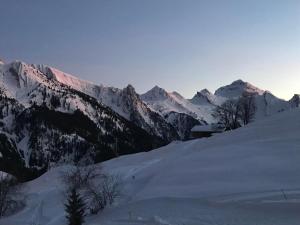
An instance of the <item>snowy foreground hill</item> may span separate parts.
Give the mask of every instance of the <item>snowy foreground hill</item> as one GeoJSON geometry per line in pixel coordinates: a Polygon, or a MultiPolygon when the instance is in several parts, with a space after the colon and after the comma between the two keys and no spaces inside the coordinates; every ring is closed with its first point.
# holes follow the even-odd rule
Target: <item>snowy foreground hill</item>
{"type": "MultiPolygon", "coordinates": [[[[154,224],[179,225],[299,225],[300,217],[300,137],[300,109],[295,109],[285,112],[279,113],[236,130],[219,134],[209,138],[183,142],[174,142],[164,147],[150,152],[124,156],[102,163],[103,168],[109,172],[120,174],[123,179],[123,194],[116,205],[95,216],[88,217],[86,225],[129,225],[141,224],[150,225],[154,224]]],[[[66,224],[64,216],[62,186],[59,179],[60,170],[68,170],[68,166],[53,169],[36,179],[26,184],[27,206],[16,215],[0,220],[0,225],[25,225],[30,224],[59,225],[66,224]]]]}

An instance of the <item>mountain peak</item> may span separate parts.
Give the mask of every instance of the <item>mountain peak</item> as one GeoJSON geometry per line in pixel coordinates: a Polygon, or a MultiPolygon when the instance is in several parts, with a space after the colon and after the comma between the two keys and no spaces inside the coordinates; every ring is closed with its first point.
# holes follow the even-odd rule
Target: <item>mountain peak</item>
{"type": "Polygon", "coordinates": [[[212,94],[209,90],[205,88],[206,89],[203,89],[199,92],[197,92],[207,96],[209,95],[213,95],[212,94]]]}
{"type": "Polygon", "coordinates": [[[300,105],[300,94],[294,94],[294,95],[289,101],[290,104],[292,108],[299,107],[300,105]]]}
{"type": "Polygon", "coordinates": [[[228,85],[221,87],[215,91],[215,95],[224,97],[229,98],[235,98],[239,97],[244,93],[246,93],[258,95],[262,95],[265,91],[258,88],[251,84],[240,79],[239,79],[229,84],[231,85],[228,85]]]}
{"type": "Polygon", "coordinates": [[[132,96],[136,96],[137,95],[135,91],[135,88],[130,84],[129,84],[123,89],[128,95],[132,96]]]}
{"type": "Polygon", "coordinates": [[[135,92],[135,88],[132,86],[134,85],[128,84],[126,88],[129,89],[134,90],[135,92]]]}
{"type": "Polygon", "coordinates": [[[166,90],[156,85],[152,89],[145,93],[141,95],[142,99],[146,101],[150,101],[163,100],[169,97],[169,96],[166,90]]]}
{"type": "Polygon", "coordinates": [[[214,95],[207,89],[203,89],[200,91],[198,91],[190,101],[194,104],[198,105],[205,104],[215,104],[213,103],[214,101],[214,95]]]}
{"type": "Polygon", "coordinates": [[[243,79],[239,79],[234,81],[233,80],[232,84],[241,85],[248,83],[242,80],[243,79]]]}
{"type": "Polygon", "coordinates": [[[150,90],[153,94],[154,92],[156,93],[163,94],[168,92],[166,90],[162,88],[157,85],[156,85],[150,90]]]}

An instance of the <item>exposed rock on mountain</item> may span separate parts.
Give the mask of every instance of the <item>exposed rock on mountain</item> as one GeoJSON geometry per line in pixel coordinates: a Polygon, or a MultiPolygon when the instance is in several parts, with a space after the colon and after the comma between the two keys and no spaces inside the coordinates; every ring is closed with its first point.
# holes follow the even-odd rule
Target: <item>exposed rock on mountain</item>
{"type": "Polygon", "coordinates": [[[289,101],[290,104],[292,108],[295,108],[300,106],[300,95],[299,94],[295,94],[289,101]]]}

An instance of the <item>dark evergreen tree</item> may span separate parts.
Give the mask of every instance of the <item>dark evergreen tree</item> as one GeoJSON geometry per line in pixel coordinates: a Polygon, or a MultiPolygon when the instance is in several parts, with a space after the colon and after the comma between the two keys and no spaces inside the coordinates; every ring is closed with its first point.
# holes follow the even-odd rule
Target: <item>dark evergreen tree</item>
{"type": "Polygon", "coordinates": [[[65,203],[65,210],[67,214],[66,217],[68,221],[68,225],[81,225],[84,223],[85,211],[85,204],[84,202],[75,188],[74,187],[71,191],[69,196],[68,197],[68,201],[66,205],[65,203]]]}

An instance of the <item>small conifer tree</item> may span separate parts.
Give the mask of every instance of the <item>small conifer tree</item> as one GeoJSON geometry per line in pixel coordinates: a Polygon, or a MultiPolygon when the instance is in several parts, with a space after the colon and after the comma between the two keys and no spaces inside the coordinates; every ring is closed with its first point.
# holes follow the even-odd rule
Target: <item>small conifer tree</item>
{"type": "Polygon", "coordinates": [[[73,188],[69,194],[67,204],[65,204],[65,210],[67,214],[66,217],[68,221],[68,225],[81,225],[84,223],[85,211],[85,204],[75,188],[73,188]]]}

